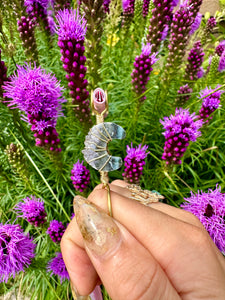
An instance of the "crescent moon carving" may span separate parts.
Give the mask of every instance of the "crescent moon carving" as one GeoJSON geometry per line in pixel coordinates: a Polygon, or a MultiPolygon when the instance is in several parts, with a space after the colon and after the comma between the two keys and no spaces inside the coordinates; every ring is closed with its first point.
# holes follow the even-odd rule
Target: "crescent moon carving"
{"type": "Polygon", "coordinates": [[[108,153],[107,145],[111,140],[116,139],[124,139],[126,135],[125,130],[120,126],[114,123],[110,122],[106,122],[98,124],[92,127],[89,132],[85,139],[85,147],[82,151],[84,158],[87,162],[89,164],[95,169],[99,171],[109,172],[117,169],[121,167],[122,163],[122,159],[119,157],[113,156],[108,153]]]}

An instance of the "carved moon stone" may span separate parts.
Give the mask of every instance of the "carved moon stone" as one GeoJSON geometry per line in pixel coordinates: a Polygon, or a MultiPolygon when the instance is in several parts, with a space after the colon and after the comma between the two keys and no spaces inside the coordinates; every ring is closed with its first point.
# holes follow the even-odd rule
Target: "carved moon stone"
{"type": "Polygon", "coordinates": [[[82,151],[84,158],[87,162],[89,164],[95,169],[101,171],[108,172],[119,169],[122,164],[122,158],[113,156],[108,153],[107,145],[110,141],[114,139],[124,139],[126,135],[125,130],[120,126],[114,123],[110,122],[105,122],[99,124],[92,127],[89,132],[85,139],[85,147],[82,151]]]}

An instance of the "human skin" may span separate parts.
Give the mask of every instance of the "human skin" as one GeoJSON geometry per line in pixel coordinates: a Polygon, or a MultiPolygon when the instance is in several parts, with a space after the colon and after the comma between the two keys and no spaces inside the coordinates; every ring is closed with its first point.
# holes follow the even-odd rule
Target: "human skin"
{"type": "Polygon", "coordinates": [[[98,283],[102,282],[110,296],[114,300],[146,300],[170,300],[182,299],[187,300],[200,299],[219,300],[225,299],[225,259],[213,242],[207,232],[197,218],[189,212],[161,203],[152,203],[148,207],[130,198],[131,194],[124,181],[117,180],[110,184],[113,218],[107,216],[108,209],[107,200],[107,191],[99,184],[88,197],[89,202],[85,203],[85,199],[74,197],[76,216],[69,225],[61,241],[61,249],[66,266],[69,273],[72,285],[76,288],[80,295],[89,295],[98,283]],[[99,246],[96,241],[101,235],[107,239],[99,246]],[[114,234],[110,235],[108,229],[113,229],[114,234]],[[88,216],[88,221],[83,219],[88,216]],[[89,203],[95,203],[94,207],[89,203]]]}

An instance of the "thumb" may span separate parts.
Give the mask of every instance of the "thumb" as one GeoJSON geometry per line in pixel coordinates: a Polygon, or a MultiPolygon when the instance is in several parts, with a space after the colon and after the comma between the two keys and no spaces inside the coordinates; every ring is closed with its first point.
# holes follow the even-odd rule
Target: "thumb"
{"type": "MultiPolygon", "coordinates": [[[[120,300],[129,299],[149,300],[154,299],[171,299],[175,300],[180,298],[168,279],[164,272],[148,250],[141,245],[129,232],[125,227],[111,218],[102,210],[82,197],[78,196],[74,198],[74,207],[77,223],[82,234],[84,241],[86,251],[93,265],[112,299],[120,300]]],[[[79,291],[79,287],[76,287],[79,291]]]]}

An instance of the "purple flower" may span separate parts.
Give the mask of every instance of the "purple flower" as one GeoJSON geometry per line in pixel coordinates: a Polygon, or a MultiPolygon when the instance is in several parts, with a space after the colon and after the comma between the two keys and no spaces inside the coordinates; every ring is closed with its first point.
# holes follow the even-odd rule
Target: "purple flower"
{"type": "Polygon", "coordinates": [[[54,4],[54,8],[56,12],[57,11],[61,9],[63,9],[70,8],[71,4],[71,0],[55,0],[53,6],[54,4]]]}
{"type": "Polygon", "coordinates": [[[51,0],[50,1],[48,0],[24,0],[24,5],[27,7],[31,7],[35,4],[38,4],[46,10],[47,10],[47,9],[49,5],[50,3],[51,5],[51,0]]]}
{"type": "Polygon", "coordinates": [[[55,28],[54,12],[53,10],[48,10],[47,16],[47,20],[48,22],[49,28],[51,35],[54,35],[56,33],[55,28]]]}
{"type": "Polygon", "coordinates": [[[161,158],[166,161],[166,164],[182,164],[180,159],[184,154],[188,146],[190,141],[195,141],[198,136],[202,135],[198,128],[201,128],[203,123],[202,120],[194,120],[199,118],[194,113],[190,114],[189,110],[181,108],[176,108],[175,115],[171,115],[170,117],[164,117],[164,120],[159,120],[165,130],[163,134],[165,136],[166,142],[165,140],[164,152],[161,158]]]}
{"type": "MultiPolygon", "coordinates": [[[[207,87],[208,88],[206,88],[200,92],[200,97],[198,98],[202,99],[202,106],[199,112],[199,115],[202,120],[206,122],[208,122],[208,120],[207,120],[212,113],[219,107],[221,94],[225,91],[219,90],[214,92],[214,90],[207,87]]],[[[217,89],[221,86],[217,86],[216,90],[217,89]]]]}
{"type": "Polygon", "coordinates": [[[16,205],[15,210],[22,214],[21,217],[25,219],[30,223],[35,226],[39,226],[44,223],[46,222],[46,217],[47,215],[45,211],[44,205],[44,201],[41,201],[41,199],[35,197],[37,196],[31,196],[23,199],[23,202],[20,202],[16,205]]]}
{"type": "Polygon", "coordinates": [[[29,57],[27,58],[30,59],[35,62],[38,63],[38,55],[36,42],[34,28],[34,24],[31,18],[29,17],[22,16],[17,22],[18,28],[19,34],[20,32],[20,37],[22,41],[22,44],[25,50],[25,54],[29,57]]]}
{"type": "MultiPolygon", "coordinates": [[[[101,70],[102,62],[102,51],[103,47],[102,42],[101,44],[104,29],[103,27],[106,16],[104,9],[104,0],[93,1],[85,0],[80,1],[81,5],[81,10],[85,12],[85,18],[87,21],[87,31],[85,41],[86,49],[85,54],[88,58],[89,82],[89,90],[94,90],[102,81],[102,74],[101,70]]],[[[135,1],[131,0],[129,1],[135,1]]]]}
{"type": "Polygon", "coordinates": [[[34,256],[35,245],[29,235],[24,233],[22,229],[19,225],[15,225],[7,224],[4,225],[0,223],[0,282],[7,282],[11,276],[15,277],[16,274],[23,270],[31,264],[31,261],[34,256]]]}
{"type": "Polygon", "coordinates": [[[184,84],[186,85],[180,87],[178,91],[178,94],[179,96],[176,101],[179,105],[179,106],[183,106],[189,99],[192,96],[190,95],[193,91],[192,88],[189,87],[188,84],[184,84]]]}
{"type": "Polygon", "coordinates": [[[130,0],[122,0],[122,7],[123,11],[127,9],[129,6],[130,0]]]}
{"type": "Polygon", "coordinates": [[[191,29],[189,33],[190,35],[194,34],[195,30],[196,32],[199,27],[201,23],[202,18],[202,14],[198,12],[197,15],[194,20],[191,26],[191,29]]]}
{"type": "Polygon", "coordinates": [[[200,41],[196,41],[194,44],[192,49],[190,50],[188,58],[188,62],[185,71],[185,79],[190,80],[197,80],[198,78],[198,72],[202,64],[204,59],[204,54],[202,46],[201,48],[201,43],[200,41]]]}
{"type": "Polygon", "coordinates": [[[150,0],[143,0],[142,14],[144,18],[146,18],[148,14],[149,8],[149,6],[150,0]]]}
{"type": "Polygon", "coordinates": [[[148,30],[147,41],[149,43],[151,43],[153,52],[156,52],[158,49],[162,40],[162,36],[164,32],[165,28],[165,25],[168,25],[171,20],[173,8],[175,3],[174,0],[160,1],[162,0],[154,0],[154,8],[152,11],[152,16],[150,20],[150,25],[148,30]]]}
{"type": "Polygon", "coordinates": [[[213,30],[215,27],[217,23],[215,18],[214,17],[210,17],[207,21],[206,28],[206,32],[211,33],[213,32],[213,30]]]}
{"type": "Polygon", "coordinates": [[[5,91],[4,96],[13,99],[8,101],[9,103],[8,107],[17,108],[24,112],[23,119],[32,125],[31,130],[33,131],[36,138],[36,145],[52,150],[58,151],[62,150],[58,146],[59,143],[58,134],[55,129],[58,117],[63,116],[62,111],[62,103],[66,101],[62,96],[62,90],[56,77],[52,74],[47,74],[45,70],[40,67],[34,67],[33,70],[30,65],[18,66],[17,72],[9,78],[12,80],[4,86],[5,91]]]}
{"type": "Polygon", "coordinates": [[[53,242],[57,243],[60,242],[64,232],[66,228],[65,227],[62,223],[62,222],[55,220],[51,220],[48,228],[46,232],[49,235],[53,242]]]}
{"type": "Polygon", "coordinates": [[[63,63],[63,69],[67,72],[66,77],[68,81],[68,86],[70,90],[70,94],[72,98],[72,102],[76,107],[74,108],[76,116],[77,116],[80,122],[84,121],[91,122],[89,104],[89,100],[87,100],[89,93],[86,88],[89,82],[85,78],[87,69],[85,65],[86,59],[84,55],[85,48],[84,45],[84,40],[87,28],[86,27],[86,20],[82,17],[80,15],[78,10],[68,9],[63,10],[59,11],[56,17],[58,24],[56,27],[56,31],[58,35],[60,51],[62,55],[61,59],[63,63]]]}
{"type": "Polygon", "coordinates": [[[225,50],[220,57],[218,68],[219,73],[220,72],[223,72],[225,69],[225,50]]]}
{"type": "Polygon", "coordinates": [[[203,77],[205,73],[203,67],[200,67],[198,70],[197,75],[198,80],[199,79],[203,77]]]}
{"type": "Polygon", "coordinates": [[[24,4],[27,8],[27,12],[35,24],[39,25],[39,23],[42,23],[44,27],[44,28],[50,35],[50,29],[48,21],[47,12],[47,8],[52,5],[52,0],[25,0],[24,3],[24,4]]]}
{"type": "Polygon", "coordinates": [[[162,41],[165,40],[168,34],[169,29],[169,25],[165,24],[162,32],[161,39],[162,41]]]}
{"type": "Polygon", "coordinates": [[[144,164],[145,166],[145,162],[144,160],[147,156],[149,152],[146,152],[148,147],[147,145],[141,146],[141,144],[135,148],[134,148],[132,142],[130,148],[127,144],[127,155],[124,160],[125,161],[124,163],[125,167],[124,172],[122,175],[127,182],[131,183],[138,184],[141,176],[142,174],[144,164]]]}
{"type": "Polygon", "coordinates": [[[195,19],[196,18],[202,4],[203,0],[186,0],[188,1],[184,1],[183,5],[188,6],[189,6],[189,8],[192,14],[192,17],[195,19]]]}
{"type": "MultiPolygon", "coordinates": [[[[134,69],[131,74],[133,89],[137,97],[141,96],[146,90],[146,86],[150,78],[150,74],[152,70],[152,65],[158,60],[156,57],[157,53],[150,55],[151,53],[152,46],[148,43],[147,45],[143,45],[141,55],[136,57],[135,60],[134,65],[134,69]]],[[[142,96],[138,101],[143,102],[146,98],[146,96],[142,96]]]]}
{"type": "Polygon", "coordinates": [[[185,198],[186,202],[185,202],[180,206],[190,212],[194,214],[200,221],[208,232],[214,242],[221,252],[225,252],[225,221],[224,223],[225,215],[225,194],[221,192],[221,187],[217,187],[214,191],[209,188],[208,192],[199,191],[195,194],[191,192],[191,198],[185,198]]]}
{"type": "Polygon", "coordinates": [[[122,0],[122,2],[123,14],[127,14],[132,15],[134,14],[134,5],[135,1],[133,0],[122,0]]]}
{"type": "Polygon", "coordinates": [[[215,51],[217,55],[221,56],[223,53],[225,49],[225,40],[223,40],[223,42],[222,40],[216,48],[215,51]]]}
{"type": "MultiPolygon", "coordinates": [[[[53,74],[47,74],[45,70],[40,67],[35,67],[32,69],[30,65],[26,64],[25,66],[18,66],[17,72],[9,78],[12,80],[3,87],[6,91],[5,96],[12,99],[10,102],[9,106],[13,108],[19,108],[19,109],[32,117],[35,115],[44,115],[47,120],[50,119],[50,125],[56,125],[56,121],[58,117],[63,115],[62,112],[62,108],[61,104],[67,100],[62,98],[62,89],[59,84],[59,82],[53,74]]],[[[48,127],[48,123],[46,119],[46,123],[46,124],[39,126],[39,120],[36,120],[34,125],[32,121],[30,124],[33,125],[33,129],[38,130],[42,130],[48,127]]],[[[28,119],[29,122],[29,116],[28,119]]]]}
{"type": "Polygon", "coordinates": [[[90,295],[90,298],[93,300],[103,300],[103,296],[101,291],[101,287],[98,285],[97,285],[90,295]]]}
{"type": "Polygon", "coordinates": [[[83,164],[83,160],[80,164],[79,159],[76,164],[73,165],[73,169],[71,171],[72,176],[71,177],[72,182],[76,190],[78,190],[81,192],[82,192],[87,188],[90,183],[90,172],[83,164]]]}
{"type": "Polygon", "coordinates": [[[80,16],[79,12],[78,10],[70,9],[63,9],[65,10],[60,10],[56,16],[56,21],[57,19],[58,24],[56,24],[56,32],[58,35],[60,41],[65,41],[76,40],[76,42],[81,41],[83,41],[85,37],[87,28],[86,25],[87,21],[85,20],[84,16],[80,16]]]}
{"type": "Polygon", "coordinates": [[[67,270],[63,259],[62,254],[61,252],[57,252],[55,257],[50,260],[47,265],[47,271],[51,272],[52,275],[56,275],[59,277],[61,284],[65,279],[69,280],[69,275],[67,270]]]}
{"type": "MultiPolygon", "coordinates": [[[[7,67],[5,65],[4,61],[1,60],[1,48],[0,50],[0,98],[4,97],[3,96],[3,88],[2,88],[4,84],[8,81],[9,81],[9,78],[7,76],[7,67]]],[[[1,98],[0,101],[1,103],[1,98]]]]}
{"type": "Polygon", "coordinates": [[[111,1],[112,0],[103,0],[103,2],[104,12],[109,14],[110,12],[109,6],[111,1]]]}
{"type": "Polygon", "coordinates": [[[128,28],[129,28],[130,25],[134,15],[134,8],[135,0],[122,0],[123,15],[122,22],[122,26],[124,26],[128,28]]]}
{"type": "Polygon", "coordinates": [[[179,67],[181,63],[186,50],[186,46],[189,38],[189,34],[193,18],[193,14],[189,6],[181,5],[179,9],[173,14],[173,17],[171,25],[171,33],[168,47],[169,49],[169,53],[167,59],[167,63],[166,65],[168,72],[175,73],[179,67]]]}

